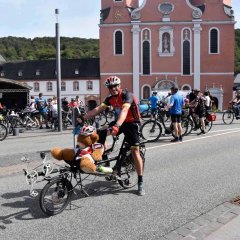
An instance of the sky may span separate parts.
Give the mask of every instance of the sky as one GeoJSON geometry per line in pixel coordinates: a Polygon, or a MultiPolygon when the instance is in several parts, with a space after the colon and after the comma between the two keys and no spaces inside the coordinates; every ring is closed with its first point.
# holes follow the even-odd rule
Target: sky
{"type": "MultiPolygon", "coordinates": [[[[0,0],[1,11],[0,18],[0,37],[14,36],[19,37],[31,38],[48,36],[53,38],[55,35],[55,24],[56,22],[55,9],[59,9],[59,15],[58,19],[60,27],[60,35],[67,37],[95,38],[99,38],[99,32],[98,28],[100,11],[101,0],[0,0]]],[[[234,28],[240,28],[240,5],[239,0],[232,0],[232,6],[235,13],[235,19],[237,23],[234,28]]]]}

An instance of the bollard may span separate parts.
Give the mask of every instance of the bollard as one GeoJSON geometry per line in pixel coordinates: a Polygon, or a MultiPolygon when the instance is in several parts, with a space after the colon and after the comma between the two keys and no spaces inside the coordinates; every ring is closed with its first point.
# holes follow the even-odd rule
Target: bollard
{"type": "Polygon", "coordinates": [[[19,129],[18,128],[14,128],[13,131],[13,136],[18,136],[19,134],[19,129]]]}

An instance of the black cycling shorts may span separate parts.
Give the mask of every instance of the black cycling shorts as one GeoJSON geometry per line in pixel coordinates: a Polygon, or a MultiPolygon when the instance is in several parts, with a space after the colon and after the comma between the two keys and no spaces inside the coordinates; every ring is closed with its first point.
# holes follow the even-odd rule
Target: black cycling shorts
{"type": "Polygon", "coordinates": [[[175,122],[180,123],[181,123],[181,114],[171,114],[171,119],[172,123],[177,123],[175,122]]]}
{"type": "MultiPolygon", "coordinates": [[[[141,124],[137,123],[124,122],[120,128],[119,127],[119,131],[118,135],[121,135],[119,134],[123,133],[125,137],[125,141],[132,147],[138,147],[140,142],[140,125],[141,124]]],[[[98,132],[99,137],[99,141],[97,142],[104,144],[106,140],[107,134],[107,130],[103,130],[98,132]]],[[[109,124],[110,127],[115,125],[116,121],[114,121],[109,124]]]]}

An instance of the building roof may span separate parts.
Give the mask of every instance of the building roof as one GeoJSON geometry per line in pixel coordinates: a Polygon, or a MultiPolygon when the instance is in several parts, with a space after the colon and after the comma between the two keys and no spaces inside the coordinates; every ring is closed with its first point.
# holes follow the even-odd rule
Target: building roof
{"type": "MultiPolygon", "coordinates": [[[[29,61],[5,63],[0,66],[0,77],[17,80],[35,80],[56,79],[56,60],[42,60],[40,61],[29,61]],[[40,74],[35,74],[38,72],[40,74]]],[[[65,79],[72,78],[70,79],[83,78],[100,78],[100,73],[99,58],[86,58],[82,59],[61,59],[61,78],[65,79]],[[78,74],[75,73],[76,70],[78,70],[78,74]]]]}

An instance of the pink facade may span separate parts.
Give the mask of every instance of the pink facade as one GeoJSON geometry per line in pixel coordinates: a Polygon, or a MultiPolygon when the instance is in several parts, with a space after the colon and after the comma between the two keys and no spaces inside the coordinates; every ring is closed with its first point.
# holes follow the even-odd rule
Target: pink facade
{"type": "Polygon", "coordinates": [[[135,94],[138,99],[147,98],[153,89],[162,92],[169,91],[171,86],[176,86],[183,90],[189,91],[194,88],[200,88],[202,91],[209,90],[215,98],[218,103],[218,109],[223,109],[227,108],[228,102],[232,96],[232,90],[234,78],[234,18],[230,0],[172,0],[168,1],[150,0],[144,0],[140,6],[137,0],[102,0],[100,31],[100,50],[101,98],[103,99],[108,93],[104,86],[104,82],[107,76],[112,75],[118,75],[122,80],[122,87],[127,88],[135,94]]]}

